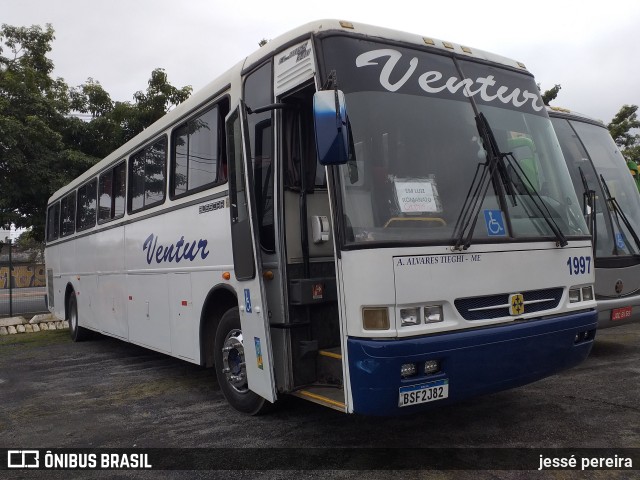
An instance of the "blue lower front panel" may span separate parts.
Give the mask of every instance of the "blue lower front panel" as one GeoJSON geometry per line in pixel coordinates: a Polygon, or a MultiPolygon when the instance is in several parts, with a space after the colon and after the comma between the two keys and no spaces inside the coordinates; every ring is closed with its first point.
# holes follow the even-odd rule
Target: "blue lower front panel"
{"type": "Polygon", "coordinates": [[[348,342],[348,355],[354,412],[373,415],[391,415],[417,412],[433,406],[443,405],[479,395],[521,386],[577,365],[587,357],[593,344],[597,322],[597,312],[589,311],[559,317],[436,335],[392,340],[368,340],[349,337],[348,342]],[[441,380],[446,380],[449,396],[414,405],[399,406],[400,389],[410,391],[409,387],[430,384],[438,385],[441,380]],[[418,371],[415,376],[403,379],[400,374],[401,366],[408,363],[415,363],[418,371]],[[429,360],[437,360],[440,364],[440,372],[429,375],[424,375],[424,363],[429,360]]]}

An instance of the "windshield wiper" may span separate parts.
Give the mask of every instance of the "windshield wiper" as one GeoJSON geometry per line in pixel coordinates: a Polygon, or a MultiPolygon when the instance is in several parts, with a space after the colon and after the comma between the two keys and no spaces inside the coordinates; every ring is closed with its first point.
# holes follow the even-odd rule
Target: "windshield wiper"
{"type": "Polygon", "coordinates": [[[481,138],[485,155],[486,161],[477,165],[475,173],[454,228],[454,236],[456,239],[453,250],[465,250],[469,248],[480,210],[485,198],[498,163],[498,158],[492,148],[487,131],[487,124],[486,119],[482,113],[476,115],[476,125],[481,138]]]}
{"type": "Polygon", "coordinates": [[[454,230],[458,232],[454,250],[465,250],[469,248],[481,206],[485,198],[490,183],[496,171],[506,194],[511,198],[512,205],[516,207],[516,185],[507,166],[506,161],[529,197],[554,235],[560,248],[565,246],[569,243],[561,230],[555,222],[545,203],[511,152],[502,153],[489,124],[483,113],[479,113],[476,117],[476,124],[487,154],[487,162],[478,166],[454,230]],[[476,181],[480,167],[483,167],[482,174],[476,186],[476,181]]]}
{"type": "Polygon", "coordinates": [[[524,190],[526,194],[531,200],[555,237],[558,246],[563,247],[568,245],[568,241],[554,219],[546,204],[537,191],[532,182],[527,176],[522,167],[514,156],[512,152],[504,154],[506,159],[513,170],[520,184],[524,186],[524,190]]]}
{"type": "MultiPolygon", "coordinates": [[[[615,219],[619,232],[623,234],[619,221],[621,219],[633,238],[639,251],[640,251],[640,239],[628,219],[615,197],[612,197],[607,184],[602,174],[601,173],[600,177],[604,193],[610,210],[612,210],[616,215],[615,219]]],[[[617,242],[614,242],[616,255],[618,250],[617,242]]]]}
{"type": "Polygon", "coordinates": [[[547,206],[537,191],[532,182],[527,176],[522,167],[515,157],[512,152],[502,153],[500,151],[491,127],[482,113],[481,115],[485,125],[485,130],[496,156],[499,157],[501,167],[505,172],[500,176],[505,187],[506,192],[512,194],[512,202],[515,207],[514,182],[503,161],[505,159],[520,183],[524,188],[526,194],[537,208],[540,214],[554,235],[558,246],[563,247],[568,245],[568,241],[556,223],[547,206]],[[504,184],[508,181],[508,185],[504,184]]]}
{"type": "Polygon", "coordinates": [[[590,188],[589,187],[588,182],[581,166],[578,168],[583,186],[583,213],[586,219],[588,219],[588,228],[592,238],[592,243],[594,252],[596,251],[597,237],[596,207],[596,191],[590,188]]]}

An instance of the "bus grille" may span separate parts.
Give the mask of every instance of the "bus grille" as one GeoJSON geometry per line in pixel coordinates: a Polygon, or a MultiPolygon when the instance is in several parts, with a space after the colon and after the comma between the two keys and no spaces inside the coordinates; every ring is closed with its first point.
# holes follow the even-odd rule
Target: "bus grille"
{"type": "MultiPolygon", "coordinates": [[[[455,306],[462,317],[466,320],[484,320],[510,316],[509,299],[509,293],[488,296],[461,298],[454,301],[455,306]]],[[[525,307],[523,312],[526,314],[549,310],[557,307],[563,294],[563,287],[519,292],[523,295],[525,307]]]]}

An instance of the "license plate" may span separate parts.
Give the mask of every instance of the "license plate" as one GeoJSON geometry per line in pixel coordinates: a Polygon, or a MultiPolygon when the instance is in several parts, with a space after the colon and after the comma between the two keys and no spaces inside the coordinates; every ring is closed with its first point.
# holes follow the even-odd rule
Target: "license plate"
{"type": "Polygon", "coordinates": [[[399,407],[414,405],[430,402],[447,398],[448,396],[448,378],[427,383],[402,387],[399,390],[399,407]]]}
{"type": "Polygon", "coordinates": [[[613,321],[626,319],[631,317],[632,309],[631,305],[630,306],[624,307],[613,309],[611,313],[611,320],[613,321]]]}

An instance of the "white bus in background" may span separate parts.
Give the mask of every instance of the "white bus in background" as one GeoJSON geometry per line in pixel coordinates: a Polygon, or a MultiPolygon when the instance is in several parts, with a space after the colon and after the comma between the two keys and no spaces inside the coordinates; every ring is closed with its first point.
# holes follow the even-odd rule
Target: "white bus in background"
{"type": "Polygon", "coordinates": [[[583,202],[583,210],[593,235],[596,280],[595,293],[598,306],[598,328],[604,328],[640,321],[640,196],[626,163],[605,125],[601,122],[569,110],[550,106],[548,112],[562,148],[577,195],[583,202]]]}
{"type": "Polygon", "coordinates": [[[382,415],[410,412],[529,383],[582,362],[592,347],[596,325],[591,238],[533,77],[521,63],[468,47],[417,35],[342,21],[322,20],[299,28],[271,41],[49,198],[46,252],[50,309],[70,321],[72,337],[79,341],[87,331],[99,332],[205,366],[214,366],[222,393],[234,408],[252,415],[288,393],[346,412],[382,415]],[[534,164],[540,184],[534,185],[507,151],[516,138],[535,143],[534,164]]]}

